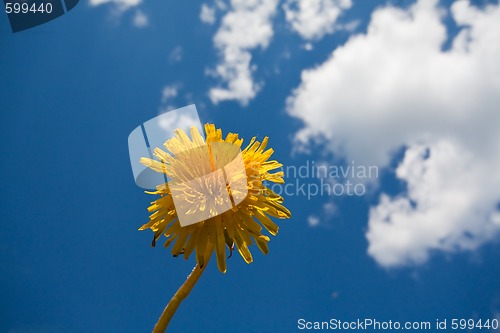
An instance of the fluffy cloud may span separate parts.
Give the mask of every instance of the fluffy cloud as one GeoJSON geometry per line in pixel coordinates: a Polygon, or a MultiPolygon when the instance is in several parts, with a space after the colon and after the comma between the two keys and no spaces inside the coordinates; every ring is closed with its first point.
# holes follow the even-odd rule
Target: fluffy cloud
{"type": "Polygon", "coordinates": [[[113,4],[117,6],[119,10],[124,11],[130,8],[137,6],[141,3],[142,0],[90,0],[90,5],[93,6],[97,6],[105,4],[113,4]]]}
{"type": "Polygon", "coordinates": [[[179,90],[179,85],[173,84],[174,85],[169,85],[165,86],[162,90],[160,113],[162,113],[178,108],[174,105],[173,100],[178,96],[179,90]]]}
{"type": "Polygon", "coordinates": [[[200,14],[200,20],[205,23],[210,24],[214,24],[215,22],[216,17],[215,16],[215,8],[213,8],[205,4],[202,4],[200,14]]]}
{"type": "Polygon", "coordinates": [[[320,223],[320,219],[316,216],[314,215],[312,215],[308,217],[307,221],[309,226],[314,227],[318,226],[320,223]]]}
{"type": "Polygon", "coordinates": [[[168,59],[170,63],[175,63],[179,62],[183,60],[183,54],[184,52],[182,47],[180,46],[176,46],[169,54],[168,59]]]}
{"type": "Polygon", "coordinates": [[[148,18],[142,11],[138,10],[137,10],[132,21],[134,26],[141,28],[148,26],[149,22],[148,18]]]}
{"type": "Polygon", "coordinates": [[[352,6],[351,0],[287,0],[283,5],[286,19],[294,30],[301,35],[301,37],[308,40],[319,39],[326,34],[332,33],[335,29],[335,24],[342,11],[347,9],[352,6]]]}
{"type": "Polygon", "coordinates": [[[162,103],[166,103],[167,102],[171,99],[176,97],[178,93],[178,89],[177,85],[168,85],[164,87],[162,91],[162,103]]]}
{"type": "Polygon", "coordinates": [[[397,168],[397,176],[408,184],[408,192],[394,198],[383,194],[378,205],[371,208],[367,236],[369,243],[368,253],[381,265],[387,267],[425,262],[432,251],[472,250],[497,235],[500,228],[498,205],[500,201],[500,122],[500,61],[500,7],[491,5],[481,10],[464,1],[453,3],[450,12],[437,7],[437,1],[421,0],[407,10],[387,6],[374,12],[366,34],[352,36],[344,46],[337,48],[326,62],[302,73],[302,82],[289,99],[287,107],[289,114],[304,121],[304,127],[296,136],[297,143],[306,144],[315,139],[323,139],[334,153],[360,163],[387,166],[395,151],[406,146],[404,159],[397,168]],[[450,15],[461,29],[453,39],[449,49],[442,49],[450,37],[442,21],[443,15],[450,15]]]}
{"type": "Polygon", "coordinates": [[[370,244],[368,251],[382,266],[391,266],[407,263],[421,263],[426,261],[431,250],[453,251],[474,249],[486,241],[492,239],[500,229],[499,214],[495,212],[495,207],[500,197],[498,193],[500,179],[497,172],[500,162],[496,155],[496,161],[481,157],[464,149],[461,144],[456,144],[447,140],[444,140],[430,144],[417,144],[406,150],[404,159],[397,169],[397,176],[408,183],[408,195],[394,198],[382,195],[379,205],[371,209],[369,227],[367,235],[370,244]]]}
{"type": "Polygon", "coordinates": [[[328,202],[324,204],[323,205],[322,210],[318,213],[310,215],[307,219],[308,225],[311,227],[319,227],[317,226],[329,227],[328,221],[332,220],[332,219],[337,213],[337,206],[332,202],[328,202]]]}
{"type": "Polygon", "coordinates": [[[214,38],[214,43],[221,56],[221,61],[210,74],[221,79],[224,86],[220,86],[210,89],[209,96],[214,104],[225,100],[237,100],[244,105],[254,98],[259,88],[252,78],[252,71],[256,68],[251,63],[251,50],[259,47],[263,48],[267,47],[273,35],[272,24],[271,20],[276,11],[278,0],[232,0],[230,10],[226,13],[214,38]]]}

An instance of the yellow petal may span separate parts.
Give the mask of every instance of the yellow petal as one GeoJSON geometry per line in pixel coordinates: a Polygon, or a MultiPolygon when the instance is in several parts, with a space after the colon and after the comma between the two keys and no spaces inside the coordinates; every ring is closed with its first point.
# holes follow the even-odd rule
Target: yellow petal
{"type": "Polygon", "coordinates": [[[269,251],[268,245],[267,243],[269,240],[269,238],[266,240],[265,236],[263,236],[255,238],[256,244],[263,254],[267,255],[269,251]]]}
{"type": "Polygon", "coordinates": [[[219,222],[218,224],[220,225],[215,225],[214,228],[216,232],[216,241],[215,243],[216,257],[219,270],[223,273],[226,273],[226,261],[225,240],[224,235],[222,230],[223,230],[219,222]]]}
{"type": "Polygon", "coordinates": [[[250,263],[254,260],[249,250],[247,245],[242,239],[239,232],[238,231],[235,235],[235,239],[238,251],[246,263],[250,263]]]}
{"type": "Polygon", "coordinates": [[[278,233],[278,226],[267,217],[262,211],[258,210],[255,211],[255,216],[264,227],[274,236],[278,233]]]}
{"type": "Polygon", "coordinates": [[[163,163],[149,158],[141,158],[140,161],[140,163],[148,167],[157,172],[161,173],[165,173],[166,167],[167,166],[163,163]]]}
{"type": "Polygon", "coordinates": [[[177,240],[175,244],[172,249],[172,255],[176,257],[179,256],[185,247],[187,238],[188,238],[189,234],[188,229],[184,228],[180,228],[182,229],[179,231],[177,240]]]}

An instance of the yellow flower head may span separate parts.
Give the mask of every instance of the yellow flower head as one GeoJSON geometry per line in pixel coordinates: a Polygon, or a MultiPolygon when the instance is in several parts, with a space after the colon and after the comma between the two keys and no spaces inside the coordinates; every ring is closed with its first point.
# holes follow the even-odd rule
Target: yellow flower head
{"type": "Polygon", "coordinates": [[[275,161],[267,161],[273,153],[273,149],[265,150],[268,140],[266,136],[261,143],[252,138],[248,146],[239,153],[244,139],[239,139],[237,134],[230,133],[223,139],[221,129],[216,129],[213,124],[205,124],[206,142],[195,127],[190,129],[191,139],[184,131],[177,129],[174,137],[166,141],[164,145],[169,153],[157,148],[153,152],[159,161],[143,157],[140,162],[158,172],[164,173],[169,180],[175,179],[174,185],[170,182],[157,186],[156,191],[147,193],[161,196],[149,205],[150,221],[138,230],[150,229],[155,232],[152,246],[163,233],[166,237],[165,247],[172,245],[172,255],[177,256],[183,254],[186,260],[195,250],[198,265],[202,267],[207,263],[213,251],[215,251],[219,270],[226,273],[226,244],[231,252],[235,245],[245,262],[250,263],[253,259],[248,247],[255,242],[263,253],[267,254],[269,237],[262,234],[262,226],[272,235],[277,235],[278,227],[268,216],[284,219],[291,216],[290,211],[282,205],[283,198],[264,185],[264,181],[284,183],[282,171],[269,173],[283,165],[275,161]],[[230,183],[239,185],[244,180],[243,187],[226,185],[223,192],[204,177],[208,174],[217,175],[215,172],[231,163],[235,156],[240,156],[243,163],[241,167],[245,174],[233,174],[230,183]],[[179,219],[180,209],[186,209],[188,214],[208,214],[209,218],[197,223],[181,226],[179,219]],[[231,208],[217,215],[215,211],[224,204],[231,208]],[[180,207],[173,204],[182,202],[189,207],[180,207]],[[197,149],[201,147],[208,149],[197,149]]]}

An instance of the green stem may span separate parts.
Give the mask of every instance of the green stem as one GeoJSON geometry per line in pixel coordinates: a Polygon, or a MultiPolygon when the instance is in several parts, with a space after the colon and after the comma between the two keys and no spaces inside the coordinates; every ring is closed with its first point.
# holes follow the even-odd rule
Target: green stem
{"type": "Polygon", "coordinates": [[[163,333],[165,332],[170,321],[181,303],[189,294],[200,277],[204,271],[206,266],[206,262],[204,267],[200,268],[198,264],[194,267],[191,273],[183,284],[174,295],[170,301],[165,308],[153,330],[153,333],[163,333]]]}

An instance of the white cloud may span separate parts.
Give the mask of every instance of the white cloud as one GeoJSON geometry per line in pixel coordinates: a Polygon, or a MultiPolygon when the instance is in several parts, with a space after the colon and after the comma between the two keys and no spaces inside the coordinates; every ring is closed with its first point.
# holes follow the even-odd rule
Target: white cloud
{"type": "Polygon", "coordinates": [[[301,83],[288,101],[287,109],[290,114],[304,121],[304,127],[296,136],[297,144],[307,145],[314,139],[325,140],[331,152],[360,164],[386,166],[397,149],[406,147],[405,157],[397,169],[397,176],[408,184],[407,194],[392,198],[382,194],[379,204],[371,208],[367,235],[369,246],[368,253],[381,265],[386,267],[425,262],[432,251],[473,250],[499,233],[500,215],[495,207],[500,201],[500,115],[497,108],[500,103],[500,61],[500,6],[490,6],[481,10],[464,1],[454,3],[450,14],[462,29],[454,39],[449,50],[443,51],[442,47],[448,38],[446,28],[441,20],[446,11],[436,7],[437,1],[422,0],[407,10],[388,7],[374,11],[366,34],[353,36],[343,46],[336,49],[330,58],[318,67],[303,71],[301,83]]]}
{"type": "Polygon", "coordinates": [[[252,74],[256,67],[251,64],[251,55],[250,50],[260,47],[265,49],[268,45],[273,35],[271,19],[276,11],[278,0],[232,0],[230,11],[226,13],[214,38],[214,43],[221,55],[221,62],[210,73],[216,77],[220,78],[225,86],[219,86],[211,89],[209,95],[213,103],[229,100],[236,100],[244,105],[254,98],[260,87],[253,81],[252,74]]]}
{"type": "Polygon", "coordinates": [[[213,8],[205,4],[202,4],[200,14],[200,20],[205,23],[210,24],[214,24],[216,19],[215,12],[215,8],[213,8]]]}
{"type": "Polygon", "coordinates": [[[344,30],[348,32],[353,33],[358,28],[361,23],[361,21],[359,20],[353,20],[353,21],[340,25],[337,26],[337,29],[340,30],[344,30]]]}
{"type": "Polygon", "coordinates": [[[326,218],[329,219],[333,218],[337,213],[337,206],[332,202],[328,202],[323,205],[323,212],[326,218]]]}
{"type": "Polygon", "coordinates": [[[169,61],[170,63],[174,63],[182,61],[183,57],[183,48],[180,46],[176,46],[169,54],[169,61]]]}
{"type": "Polygon", "coordinates": [[[163,88],[161,94],[161,103],[159,112],[162,113],[173,110],[177,108],[173,101],[178,95],[179,93],[179,85],[177,84],[171,84],[173,85],[168,85],[163,88]]]}
{"type": "Polygon", "coordinates": [[[137,27],[142,28],[148,26],[149,22],[148,18],[141,10],[137,10],[135,13],[133,20],[133,25],[137,27]]]}
{"type": "Polygon", "coordinates": [[[93,6],[97,6],[105,4],[112,4],[116,6],[120,11],[124,11],[131,8],[139,5],[142,1],[143,0],[89,0],[90,5],[93,6]]]}
{"type": "Polygon", "coordinates": [[[313,216],[309,216],[307,220],[309,226],[312,227],[316,227],[320,224],[320,220],[317,216],[311,215],[313,216]]]}
{"type": "Polygon", "coordinates": [[[287,0],[283,5],[286,19],[290,24],[292,29],[301,35],[301,37],[307,40],[313,40],[322,38],[326,34],[333,33],[335,29],[335,24],[338,18],[344,10],[349,9],[352,5],[352,0],[287,0]]]}
{"type": "Polygon", "coordinates": [[[393,198],[383,195],[378,205],[370,210],[369,229],[367,235],[369,243],[368,253],[374,257],[382,266],[390,266],[425,262],[433,249],[451,252],[458,250],[471,250],[494,237],[500,229],[500,225],[493,216],[496,204],[500,198],[498,191],[500,180],[497,172],[500,162],[497,155],[497,161],[482,158],[464,149],[462,145],[447,140],[443,140],[429,144],[415,144],[406,150],[404,159],[397,169],[397,176],[408,183],[408,195],[393,198]],[[430,155],[426,159],[427,149],[430,155]]]}
{"type": "Polygon", "coordinates": [[[177,85],[168,85],[164,87],[162,91],[162,103],[164,104],[168,102],[172,99],[176,97],[178,94],[178,89],[177,85]]]}
{"type": "Polygon", "coordinates": [[[312,51],[314,48],[313,44],[311,43],[306,43],[301,47],[307,51],[312,51]]]}
{"type": "Polygon", "coordinates": [[[324,204],[323,205],[319,215],[314,214],[309,216],[307,220],[309,226],[312,227],[316,227],[320,226],[325,227],[330,227],[329,223],[334,217],[337,213],[337,206],[332,202],[328,202],[324,204]]]}
{"type": "Polygon", "coordinates": [[[223,1],[225,0],[216,0],[215,3],[216,7],[220,10],[226,10],[227,8],[227,6],[225,2],[223,1]]]}

